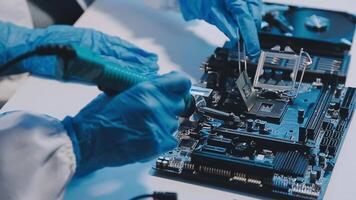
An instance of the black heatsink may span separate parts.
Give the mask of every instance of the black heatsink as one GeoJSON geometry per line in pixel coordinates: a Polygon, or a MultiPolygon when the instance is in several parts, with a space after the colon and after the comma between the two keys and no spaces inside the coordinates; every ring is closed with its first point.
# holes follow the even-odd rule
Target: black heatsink
{"type": "Polygon", "coordinates": [[[300,153],[298,152],[293,151],[289,151],[287,152],[277,152],[274,162],[274,170],[279,173],[286,175],[303,176],[305,171],[306,171],[308,165],[308,161],[306,157],[300,153]]]}

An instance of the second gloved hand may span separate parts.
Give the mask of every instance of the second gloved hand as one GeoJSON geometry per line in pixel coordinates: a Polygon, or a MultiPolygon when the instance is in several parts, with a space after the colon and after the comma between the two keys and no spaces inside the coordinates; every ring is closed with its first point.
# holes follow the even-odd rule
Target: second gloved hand
{"type": "MultiPolygon", "coordinates": [[[[92,29],[76,28],[71,26],[57,25],[42,29],[29,29],[24,27],[20,27],[10,23],[5,23],[0,21],[0,29],[2,34],[0,34],[0,64],[6,63],[17,56],[32,50],[41,45],[54,44],[73,44],[88,48],[94,53],[104,58],[104,59],[117,64],[121,67],[128,68],[136,72],[146,75],[155,75],[158,70],[157,57],[155,54],[147,52],[128,42],[117,37],[108,35],[92,29]]],[[[36,57],[28,59],[21,63],[19,67],[23,70],[33,73],[31,74],[48,76],[53,78],[55,76],[57,61],[54,56],[47,56],[45,57],[36,57]]]]}
{"type": "Polygon", "coordinates": [[[176,146],[176,139],[171,135],[177,131],[178,124],[178,120],[177,116],[184,111],[185,105],[183,97],[188,94],[191,84],[189,80],[182,75],[177,73],[171,73],[147,82],[141,83],[122,93],[114,97],[109,97],[104,94],[101,95],[82,110],[74,117],[66,117],[63,122],[73,143],[77,160],[77,168],[76,172],[77,176],[84,175],[100,168],[112,166],[119,166],[149,159],[176,146]]]}
{"type": "Polygon", "coordinates": [[[239,40],[241,35],[246,45],[247,54],[252,57],[258,56],[260,49],[258,35],[258,31],[260,27],[261,20],[262,2],[261,0],[178,0],[180,5],[181,12],[186,20],[199,19],[204,20],[220,29],[230,40],[237,41],[239,40]]]}

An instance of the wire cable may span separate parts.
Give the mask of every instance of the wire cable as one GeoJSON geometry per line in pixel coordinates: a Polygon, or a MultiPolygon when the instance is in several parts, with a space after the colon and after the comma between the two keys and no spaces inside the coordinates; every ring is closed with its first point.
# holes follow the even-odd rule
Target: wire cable
{"type": "Polygon", "coordinates": [[[153,197],[153,194],[143,194],[145,195],[140,195],[135,197],[129,200],[138,200],[146,198],[153,197]]]}
{"type": "Polygon", "coordinates": [[[68,59],[69,58],[75,56],[75,52],[70,45],[65,45],[50,44],[46,45],[40,46],[33,50],[20,55],[12,59],[4,64],[0,65],[0,74],[4,73],[6,71],[17,64],[31,57],[36,56],[59,56],[59,57],[68,59]]]}
{"type": "Polygon", "coordinates": [[[35,51],[31,51],[23,54],[15,58],[0,66],[0,74],[4,73],[6,71],[11,67],[15,65],[20,62],[21,62],[26,59],[36,55],[36,51],[34,50],[35,51]]]}
{"type": "Polygon", "coordinates": [[[177,193],[173,192],[155,192],[152,194],[148,194],[140,195],[129,200],[138,200],[148,198],[153,198],[153,200],[177,200],[178,196],[177,198],[177,193]]]}

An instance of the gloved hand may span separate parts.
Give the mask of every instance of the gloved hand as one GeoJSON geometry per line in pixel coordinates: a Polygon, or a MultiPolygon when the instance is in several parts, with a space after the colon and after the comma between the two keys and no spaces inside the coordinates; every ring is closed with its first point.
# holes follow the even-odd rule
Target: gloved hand
{"type": "Polygon", "coordinates": [[[258,35],[258,30],[260,29],[262,16],[261,17],[262,5],[262,0],[179,0],[181,12],[186,20],[201,19],[219,28],[230,40],[237,41],[240,39],[240,33],[245,43],[247,54],[252,57],[256,57],[259,53],[260,49],[258,35]]]}
{"type": "Polygon", "coordinates": [[[144,161],[163,152],[170,150],[176,146],[176,141],[172,134],[177,131],[178,124],[178,120],[177,116],[184,111],[185,105],[183,98],[189,91],[191,84],[189,80],[180,74],[174,72],[149,81],[141,83],[114,97],[109,97],[104,94],[99,96],[82,110],[74,117],[66,117],[63,121],[63,123],[73,141],[77,163],[76,176],[84,175],[100,168],[112,166],[118,166],[139,161],[144,161]]]}
{"type": "MultiPolygon", "coordinates": [[[[50,44],[76,44],[91,49],[95,53],[102,56],[106,59],[116,63],[123,67],[129,68],[134,71],[148,75],[155,75],[158,69],[157,61],[157,57],[155,54],[147,52],[117,37],[110,36],[100,32],[91,29],[77,28],[69,26],[53,26],[43,29],[30,29],[14,25],[9,23],[0,22],[0,65],[19,55],[29,51],[41,45],[50,44]]],[[[37,75],[43,75],[53,77],[55,74],[56,58],[52,56],[48,56],[46,57],[36,57],[28,59],[21,63],[20,66],[23,70],[29,71],[37,75]]]]}

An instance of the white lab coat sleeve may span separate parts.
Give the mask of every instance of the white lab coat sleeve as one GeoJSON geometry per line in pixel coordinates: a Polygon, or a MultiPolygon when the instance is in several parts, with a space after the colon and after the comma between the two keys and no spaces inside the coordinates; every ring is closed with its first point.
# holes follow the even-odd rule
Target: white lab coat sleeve
{"type": "Polygon", "coordinates": [[[0,114],[0,200],[52,200],[63,199],[65,190],[75,171],[76,163],[72,143],[60,121],[48,116],[24,112],[25,111],[18,111],[0,114]]]}
{"type": "Polygon", "coordinates": [[[151,7],[155,9],[164,10],[172,10],[179,11],[179,4],[178,0],[144,0],[145,3],[151,7]]]}
{"type": "Polygon", "coordinates": [[[77,0],[77,2],[83,10],[86,10],[89,6],[90,5],[92,4],[94,0],[77,0]]]}

